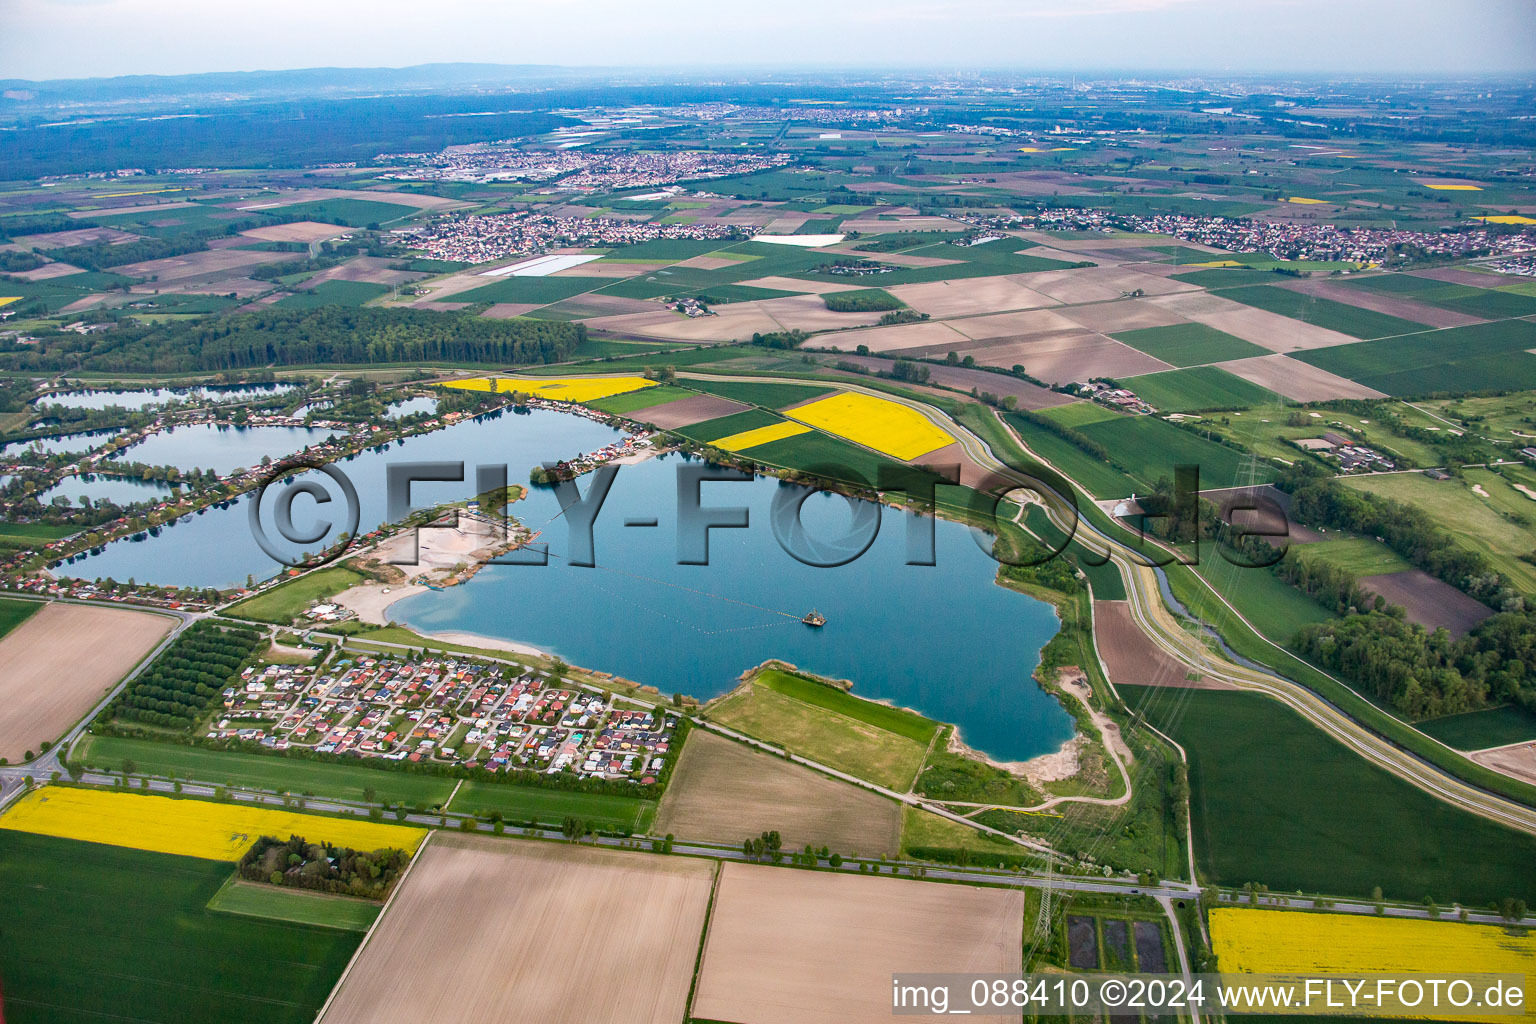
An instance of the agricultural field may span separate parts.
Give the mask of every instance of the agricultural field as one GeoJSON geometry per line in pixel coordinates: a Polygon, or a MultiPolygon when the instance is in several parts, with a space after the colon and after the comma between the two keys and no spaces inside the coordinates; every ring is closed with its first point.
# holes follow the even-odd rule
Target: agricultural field
{"type": "Polygon", "coordinates": [[[1536,935],[1492,925],[1345,914],[1309,913],[1251,908],[1215,907],[1209,912],[1213,948],[1223,972],[1286,974],[1325,974],[1380,973],[1429,975],[1437,972],[1527,975],[1536,971],[1536,935]]]}
{"type": "Polygon", "coordinates": [[[298,795],[306,794],[355,801],[363,801],[371,791],[375,800],[385,803],[427,807],[441,806],[453,790],[454,780],[360,766],[303,760],[281,756],[212,750],[183,744],[87,733],[77,742],[71,760],[87,767],[117,772],[130,760],[137,772],[213,784],[254,788],[298,795]]]}
{"type": "Polygon", "coordinates": [[[684,1017],[716,865],[701,859],[602,850],[583,846],[444,834],[425,847],[321,1019],[324,1024],[405,1024],[428,1020],[441,1024],[493,1019],[511,1024],[586,1024],[600,1006],[602,1019],[619,1024],[674,1024],[684,1017]]]}
{"type": "Polygon", "coordinates": [[[235,861],[261,835],[279,836],[300,835],[311,841],[364,850],[392,848],[414,851],[426,836],[425,830],[357,819],[320,816],[252,806],[103,790],[48,786],[33,790],[0,816],[0,829],[222,861],[235,861]]]}
{"type": "Polygon", "coordinates": [[[1037,860],[1027,849],[998,836],[975,829],[917,807],[907,806],[903,808],[901,855],[915,859],[926,859],[935,851],[946,851],[956,860],[980,866],[999,866],[1024,862],[1032,864],[1037,860]]]}
{"type": "Polygon", "coordinates": [[[43,602],[5,598],[0,598],[0,638],[2,638],[45,606],[43,602]]]}
{"type": "Polygon", "coordinates": [[[1259,285],[1250,287],[1224,288],[1219,292],[1222,298],[1243,303],[1313,325],[1365,340],[1411,334],[1425,330],[1424,324],[1270,285],[1259,285]]]}
{"type": "Polygon", "coordinates": [[[1203,324],[1187,323],[1119,332],[1111,335],[1117,340],[1176,367],[1185,367],[1269,354],[1268,349],[1203,324]]]}
{"type": "Polygon", "coordinates": [[[358,307],[391,291],[386,285],[362,281],[326,280],[308,288],[304,288],[278,301],[275,305],[280,308],[295,309],[315,308],[328,305],[358,307]]]}
{"type": "Polygon", "coordinates": [[[1471,470],[1465,482],[1457,479],[1438,481],[1417,473],[1356,477],[1343,480],[1345,486],[1416,505],[1452,536],[1455,544],[1485,555],[1518,589],[1528,593],[1536,592],[1536,566],[1519,558],[1536,550],[1536,517],[1518,523],[1506,508],[1523,497],[1501,480],[1495,482],[1488,473],[1479,484],[1474,478],[1479,471],[1471,470]],[[1478,494],[1474,488],[1481,488],[1487,496],[1478,494]],[[1497,493],[1503,501],[1494,500],[1497,493]]]}
{"type": "Polygon", "coordinates": [[[0,716],[0,756],[14,763],[22,760],[27,750],[37,751],[42,742],[56,742],[169,634],[176,621],[164,615],[105,606],[50,603],[13,627],[0,640],[0,716]]]}
{"type": "Polygon", "coordinates": [[[806,758],[897,791],[908,790],[920,769],[937,724],[895,709],[865,701],[824,685],[772,669],[762,672],[706,709],[710,719],[806,758]]]}
{"type": "Polygon", "coordinates": [[[891,1019],[890,974],[917,966],[934,972],[1000,973],[1021,971],[1024,895],[1020,891],[843,874],[784,870],[768,866],[727,863],[722,868],[691,1012],[693,1018],[749,1024],[873,1024],[891,1019]]]}
{"type": "Polygon", "coordinates": [[[1364,760],[1280,704],[1256,693],[1164,689],[1121,686],[1125,701],[1187,750],[1196,861],[1204,877],[1225,887],[1260,882],[1277,891],[1303,891],[1367,898],[1378,885],[1389,899],[1417,901],[1429,894],[1446,906],[1452,901],[1479,906],[1511,896],[1529,900],[1536,895],[1536,879],[1529,867],[1536,855],[1536,838],[1454,809],[1364,760]],[[1460,856],[1465,850],[1477,850],[1476,858],[1460,856]]]}
{"type": "Polygon", "coordinates": [[[295,215],[307,220],[322,222],[335,222],[351,227],[363,227],[373,224],[386,224],[409,217],[418,212],[418,207],[389,202],[346,198],[333,198],[284,206],[281,211],[287,215],[295,215]]]}
{"type": "Polygon", "coordinates": [[[1070,441],[1060,437],[1014,413],[1006,413],[1002,418],[1017,434],[1027,449],[1087,490],[1095,498],[1118,498],[1127,496],[1136,490],[1145,490],[1145,485],[1091,455],[1070,441]]]}
{"type": "Polygon", "coordinates": [[[246,881],[232,876],[207,903],[208,910],[226,914],[357,932],[365,932],[379,915],[380,904],[365,900],[316,892],[308,890],[246,881]]]}
{"type": "Polygon", "coordinates": [[[1119,382],[1158,410],[1165,413],[1191,413],[1212,410],[1244,409],[1280,402],[1281,398],[1275,393],[1214,366],[1198,366],[1187,369],[1176,370],[1125,378],[1119,382]]]}
{"type": "Polygon", "coordinates": [[[734,844],[768,830],[779,830],[786,847],[825,846],[845,856],[895,854],[900,836],[900,806],[894,801],[702,729],[693,729],[688,738],[653,823],[653,833],[674,833],[680,838],[734,844]]]}
{"type": "Polygon", "coordinates": [[[1389,395],[1410,397],[1440,392],[1536,389],[1536,339],[1536,322],[1525,320],[1505,320],[1296,353],[1295,358],[1389,395]]]}
{"type": "Polygon", "coordinates": [[[1123,416],[1078,427],[1080,432],[1109,451],[1121,465],[1138,468],[1137,478],[1148,487],[1164,476],[1172,479],[1176,465],[1189,464],[1199,467],[1201,489],[1240,486],[1263,482],[1271,478],[1273,470],[1244,453],[1209,440],[1160,418],[1148,416],[1123,416]]]}
{"type": "Polygon", "coordinates": [[[502,393],[522,392],[557,401],[584,402],[660,386],[642,377],[623,376],[604,377],[575,377],[534,380],[510,377],[479,377],[448,382],[443,386],[472,391],[494,391],[502,393]]]}
{"type": "Polygon", "coordinates": [[[1536,740],[1536,715],[1514,705],[1507,705],[1502,707],[1448,716],[1417,723],[1417,728],[1422,732],[1458,750],[1472,751],[1536,740]]]}
{"type": "Polygon", "coordinates": [[[596,828],[637,833],[645,832],[656,813],[657,801],[611,794],[547,789],[539,787],[465,781],[458,789],[447,809],[487,817],[499,813],[506,821],[530,821],[557,826],[568,816],[577,818],[596,828]]]}
{"type": "Polygon", "coordinates": [[[622,416],[669,402],[690,397],[695,393],[677,386],[661,385],[653,388],[649,388],[589,401],[585,403],[601,411],[622,416]]]}
{"type": "Polygon", "coordinates": [[[235,617],[286,626],[316,602],[329,598],[367,578],[361,573],[343,566],[328,566],[283,583],[262,593],[230,606],[226,613],[235,617]]]}
{"type": "Polygon", "coordinates": [[[561,301],[611,284],[611,279],[598,277],[587,278],[571,277],[504,276],[490,279],[488,283],[476,288],[453,294],[452,299],[457,302],[515,303],[533,305],[545,305],[561,301]]]}
{"type": "Polygon", "coordinates": [[[76,1021],[120,1018],[131,993],[133,1019],[154,1024],[220,1024],[232,1020],[259,1020],[282,1024],[310,1024],[360,941],[357,932],[218,912],[207,907],[231,874],[230,864],[0,830],[0,888],[7,941],[0,942],[0,976],[8,1021],[76,1021]]]}
{"type": "Polygon", "coordinates": [[[895,402],[860,393],[847,392],[799,406],[790,412],[793,419],[900,460],[912,460],[953,443],[954,438],[917,411],[895,402]]]}
{"type": "Polygon", "coordinates": [[[713,446],[725,451],[734,452],[743,451],[798,435],[810,432],[811,428],[792,421],[785,421],[771,425],[752,429],[718,438],[711,442],[713,446]]]}
{"type": "Polygon", "coordinates": [[[733,401],[777,410],[829,394],[831,388],[799,383],[767,383],[746,381],[710,380],[689,379],[687,387],[733,401]]]}

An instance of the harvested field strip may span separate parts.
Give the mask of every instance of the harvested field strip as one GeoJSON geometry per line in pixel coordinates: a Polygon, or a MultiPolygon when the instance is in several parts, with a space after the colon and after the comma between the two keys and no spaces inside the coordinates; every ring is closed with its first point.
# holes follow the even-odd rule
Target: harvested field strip
{"type": "Polygon", "coordinates": [[[1424,975],[1450,968],[1458,973],[1525,974],[1536,972],[1536,934],[1515,934],[1500,926],[1454,922],[1376,917],[1348,914],[1307,913],[1248,908],[1216,907],[1210,913],[1213,948],[1224,972],[1295,974],[1339,974],[1369,972],[1424,975]]]}
{"type": "Polygon", "coordinates": [[[469,1024],[493,1020],[503,1024],[582,1024],[599,1019],[612,1024],[675,1024],[683,1018],[716,867],[707,860],[604,850],[566,844],[441,835],[422,854],[321,1019],[329,1024],[469,1024]]]}
{"type": "Polygon", "coordinates": [[[158,796],[47,786],[29,793],[0,818],[0,829],[10,830],[221,861],[235,861],[261,835],[281,836],[300,835],[311,841],[364,850],[396,848],[414,852],[427,833],[423,829],[246,806],[158,796]]]}
{"type": "Polygon", "coordinates": [[[591,407],[616,415],[622,415],[680,399],[685,399],[692,396],[693,392],[685,389],[668,385],[659,386],[588,401],[591,407]]]}
{"type": "Polygon", "coordinates": [[[355,932],[210,912],[204,907],[232,872],[228,864],[0,830],[0,904],[7,941],[0,941],[0,974],[7,1020],[69,1022],[124,1020],[162,1024],[220,1024],[231,1021],[260,1021],[264,1024],[310,1024],[359,943],[355,932]]]}
{"type": "Polygon", "coordinates": [[[787,696],[766,685],[752,683],[710,706],[709,719],[811,760],[896,791],[904,791],[910,787],[922,765],[927,745],[787,696]]]}
{"type": "Polygon", "coordinates": [[[779,830],[787,847],[825,846],[846,856],[856,853],[868,856],[896,853],[900,834],[900,805],[881,796],[702,729],[690,733],[653,825],[654,834],[674,833],[680,838],[736,844],[767,829],[779,830]]]}
{"type": "Polygon", "coordinates": [[[901,460],[911,460],[953,443],[955,439],[915,410],[901,404],[861,393],[843,393],[792,409],[794,419],[901,460]]]}
{"type": "Polygon", "coordinates": [[[728,862],[723,868],[708,933],[692,1013],[697,1018],[755,1024],[883,1024],[891,1019],[890,975],[918,963],[926,970],[952,972],[1016,972],[1022,968],[1022,923],[1025,899],[1023,892],[956,885],[934,885],[912,880],[786,870],[728,862]]]}
{"type": "Polygon", "coordinates": [[[615,377],[573,377],[531,380],[521,378],[483,377],[447,382],[444,386],[473,391],[491,391],[503,393],[522,392],[554,400],[574,402],[585,402],[659,386],[643,377],[619,376],[615,377]]]}
{"type": "Polygon", "coordinates": [[[791,421],[785,421],[780,423],[745,431],[719,438],[712,442],[715,447],[734,452],[748,449],[796,435],[809,432],[811,428],[791,421]]]}

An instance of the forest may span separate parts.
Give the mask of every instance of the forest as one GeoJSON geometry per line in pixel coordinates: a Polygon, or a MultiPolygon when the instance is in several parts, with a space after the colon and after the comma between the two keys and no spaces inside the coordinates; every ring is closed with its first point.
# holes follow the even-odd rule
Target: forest
{"type": "Polygon", "coordinates": [[[34,345],[0,344],[0,370],[27,372],[91,370],[112,372],[159,373],[241,370],[272,366],[363,365],[390,363],[474,363],[521,366],[567,360],[587,338],[584,325],[556,321],[492,320],[452,313],[406,309],[321,307],[310,309],[271,309],[228,317],[118,327],[102,334],[54,336],[34,345]]]}

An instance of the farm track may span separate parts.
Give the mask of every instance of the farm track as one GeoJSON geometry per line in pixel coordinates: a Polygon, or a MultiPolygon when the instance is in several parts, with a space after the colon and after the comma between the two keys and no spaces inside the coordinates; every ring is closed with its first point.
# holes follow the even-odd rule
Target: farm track
{"type": "MultiPolygon", "coordinates": [[[[1048,493],[1046,509],[1054,525],[1070,531],[1076,526],[1075,539],[1093,552],[1108,555],[1126,581],[1127,597],[1134,620],[1159,649],[1196,672],[1237,688],[1263,693],[1281,702],[1376,765],[1445,802],[1517,830],[1536,834],[1536,809],[1487,792],[1416,756],[1360,723],[1310,688],[1266,671],[1249,668],[1215,655],[1199,639],[1182,628],[1162,600],[1157,574],[1137,552],[1098,532],[1093,526],[1062,512],[1068,504],[1062,495],[1048,493]]],[[[948,415],[922,402],[870,388],[848,381],[839,381],[839,386],[907,405],[955,436],[967,455],[987,470],[1015,479],[1020,475],[999,459],[984,440],[948,415]]],[[[1210,590],[1235,619],[1245,624],[1269,645],[1279,650],[1202,578],[1201,585],[1210,590]]],[[[1006,423],[1000,420],[1018,446],[1046,465],[1051,464],[1032,451],[1006,423]]],[[[782,377],[731,377],[735,380],[765,383],[783,383],[782,377]]],[[[695,372],[680,372],[677,376],[708,381],[721,378],[695,372]]],[[[1038,480],[1029,483],[1038,491],[1038,480]]]]}

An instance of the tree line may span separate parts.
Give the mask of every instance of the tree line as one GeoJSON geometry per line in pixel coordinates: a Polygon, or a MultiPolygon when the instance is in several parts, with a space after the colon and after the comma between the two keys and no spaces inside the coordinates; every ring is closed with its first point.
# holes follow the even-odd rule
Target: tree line
{"type": "Polygon", "coordinates": [[[103,717],[186,731],[190,729],[235,678],[265,638],[260,630],[236,626],[221,626],[199,621],[182,633],[145,673],[134,680],[109,706],[103,717]]]}
{"type": "Polygon", "coordinates": [[[27,372],[85,369],[113,372],[164,373],[243,370],[272,366],[453,362],[519,365],[550,363],[568,360],[587,337],[584,325],[556,321],[498,320],[412,309],[322,307],[302,310],[277,309],[192,321],[120,326],[111,331],[85,336],[65,333],[33,345],[0,344],[0,369],[27,372]]]}

